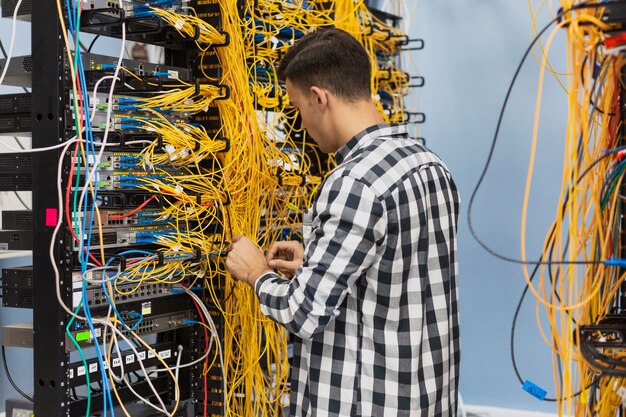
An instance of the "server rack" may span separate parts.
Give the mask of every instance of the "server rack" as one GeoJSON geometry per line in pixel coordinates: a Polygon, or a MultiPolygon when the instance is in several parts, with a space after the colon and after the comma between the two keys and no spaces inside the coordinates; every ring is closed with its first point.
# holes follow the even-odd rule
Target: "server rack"
{"type": "MultiPolygon", "coordinates": [[[[139,355],[146,367],[159,367],[159,358],[173,366],[179,356],[195,365],[179,369],[178,387],[166,376],[137,378],[126,386],[117,383],[115,406],[125,404],[132,416],[155,415],[153,410],[137,401],[129,386],[144,397],[157,391],[167,407],[180,400],[175,416],[227,416],[229,406],[247,410],[245,403],[258,400],[260,390],[269,390],[260,411],[279,410],[275,395],[285,396],[284,382],[274,379],[275,361],[285,362],[286,351],[268,360],[263,346],[257,348],[259,357],[245,359],[266,371],[266,387],[249,387],[240,375],[241,352],[235,352],[241,341],[239,324],[227,323],[223,312],[249,290],[238,286],[223,273],[222,259],[227,242],[221,241],[209,254],[196,247],[194,262],[209,262],[213,271],[209,290],[203,285],[195,290],[215,325],[215,333],[194,325],[202,314],[197,303],[184,295],[185,289],[157,285],[115,298],[117,304],[125,307],[125,319],[136,324],[137,333],[151,335],[149,346],[123,349],[106,363],[112,368],[125,363],[125,374],[140,372],[139,355]],[[208,360],[225,354],[212,342],[211,332],[224,346],[234,347],[228,363],[208,360]],[[233,384],[225,387],[225,377],[235,375],[233,384]],[[207,359],[197,363],[205,352],[207,359]],[[138,321],[133,313],[142,312],[138,321]]],[[[79,359],[77,349],[91,350],[101,331],[80,326],[58,300],[73,309],[78,307],[80,250],[72,233],[75,220],[62,212],[64,196],[57,197],[56,189],[68,190],[74,185],[72,147],[64,146],[32,154],[32,180],[33,200],[32,221],[33,243],[32,299],[16,296],[16,306],[34,308],[33,338],[35,402],[35,415],[72,417],[102,412],[107,371],[93,354],[79,359]],[[90,386],[100,380],[99,390],[90,386]]],[[[194,44],[202,27],[198,26],[191,39],[183,39],[178,32],[154,16],[132,15],[132,9],[119,9],[114,2],[90,0],[81,15],[83,32],[120,39],[122,24],[126,24],[126,39],[156,44],[165,48],[165,63],[141,63],[124,59],[123,64],[129,74],[120,75],[120,96],[138,94],[134,89],[156,84],[146,95],[156,94],[167,75],[148,77],[152,74],[170,72],[195,86],[197,96],[202,86],[211,85],[219,92],[215,100],[229,100],[232,94],[248,94],[247,87],[222,82],[222,63],[216,48],[228,48],[234,36],[223,29],[223,4],[213,0],[189,1],[196,15],[225,35],[225,42],[213,45],[201,55],[194,44]],[[136,78],[148,79],[143,86],[136,78]]],[[[6,98],[3,113],[23,115],[23,101],[32,103],[31,112],[33,148],[46,148],[68,144],[76,133],[76,119],[72,114],[72,77],[56,2],[44,2],[33,8],[30,2],[23,2],[18,18],[31,21],[32,56],[15,58],[9,72],[17,84],[32,86],[32,93],[6,98]]],[[[253,91],[253,110],[269,124],[280,122],[280,131],[290,130],[287,147],[282,141],[278,147],[286,156],[278,168],[274,161],[265,161],[264,174],[274,178],[268,183],[280,196],[292,192],[302,196],[313,192],[333,164],[298,129],[297,114],[286,107],[284,89],[265,67],[255,67],[254,56],[277,45],[259,39],[249,29],[241,38],[253,55],[240,64],[262,85],[274,84],[271,92],[253,91]],[[318,161],[305,171],[298,168],[297,159],[306,157],[318,161]]],[[[121,226],[102,233],[105,254],[122,272],[127,265],[124,251],[135,247],[155,249],[160,266],[165,261],[156,241],[136,243],[128,238],[129,221],[119,213],[139,208],[154,213],[164,206],[164,193],[142,189],[124,190],[108,179],[96,182],[102,198],[88,202],[105,210],[99,223],[112,219],[121,226]]],[[[376,85],[380,85],[380,110],[392,122],[424,122],[425,115],[405,110],[401,99],[411,87],[424,84],[408,85],[412,77],[398,68],[400,51],[413,41],[397,29],[401,17],[369,8],[380,21],[364,21],[372,35],[386,34],[392,52],[378,57],[380,66],[376,85]]],[[[277,238],[298,237],[297,227],[305,198],[295,205],[288,199],[275,207],[259,207],[263,214],[255,214],[264,237],[259,240],[265,244],[277,238]]],[[[167,139],[149,130],[119,127],[111,121],[109,136],[113,155],[139,152],[132,139],[154,142],[156,148],[166,148],[167,139]]],[[[190,124],[202,127],[212,139],[223,144],[220,152],[229,153],[235,138],[224,136],[221,127],[222,111],[218,105],[209,105],[202,111],[187,115],[190,124]]],[[[83,53],[82,64],[91,71],[86,76],[89,87],[111,70],[112,57],[83,53]]],[[[224,189],[216,220],[207,234],[232,233],[229,204],[237,198],[224,189]]],[[[268,17],[267,3],[239,1],[229,9],[244,26],[258,12],[268,17]]],[[[106,315],[106,291],[92,288],[81,297],[98,315],[106,315]]],[[[276,30],[281,52],[304,32],[294,29],[261,25],[260,31],[276,30]]],[[[334,2],[307,2],[307,9],[329,11],[325,16],[334,19],[334,2]]],[[[217,159],[206,164],[206,170],[221,169],[222,163],[217,159]]],[[[160,223],[150,229],[166,233],[177,233],[160,223]]],[[[96,142],[104,139],[103,128],[93,131],[96,142]]],[[[68,26],[68,6],[59,3],[68,26]]],[[[3,9],[17,6],[10,0],[3,0],[3,9]]],[[[262,328],[261,344],[271,343],[262,328]]],[[[10,157],[23,164],[21,156],[10,157]]],[[[82,161],[88,167],[89,156],[82,161]]],[[[141,0],[138,5],[152,2],[141,0]]],[[[196,204],[203,201],[199,194],[196,204]]]]}

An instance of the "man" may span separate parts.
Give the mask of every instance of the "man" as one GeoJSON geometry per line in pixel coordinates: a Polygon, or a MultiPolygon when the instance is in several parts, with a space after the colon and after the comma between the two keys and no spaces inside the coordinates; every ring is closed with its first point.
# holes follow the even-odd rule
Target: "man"
{"type": "Polygon", "coordinates": [[[303,127],[324,152],[335,152],[338,165],[325,179],[312,206],[303,217],[303,242],[276,242],[265,256],[250,239],[236,235],[225,265],[233,276],[251,285],[258,296],[262,312],[284,326],[296,336],[291,383],[291,416],[456,416],[459,359],[460,355],[457,298],[456,233],[459,201],[455,186],[447,169],[437,156],[408,137],[405,126],[386,126],[371,99],[369,57],[359,43],[347,33],[337,29],[320,29],[303,37],[286,54],[279,68],[292,104],[300,111],[303,127]],[[272,270],[295,272],[291,281],[283,278],[272,270]]]}

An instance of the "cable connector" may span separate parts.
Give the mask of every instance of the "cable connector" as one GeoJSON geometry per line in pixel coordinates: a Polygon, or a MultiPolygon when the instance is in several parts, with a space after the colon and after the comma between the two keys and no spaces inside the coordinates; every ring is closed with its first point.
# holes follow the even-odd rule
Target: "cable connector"
{"type": "Polygon", "coordinates": [[[626,259],[622,259],[614,257],[604,261],[604,265],[609,266],[619,267],[622,268],[626,268],[626,259]]]}
{"type": "Polygon", "coordinates": [[[529,380],[526,380],[523,385],[522,389],[527,392],[531,395],[542,401],[544,400],[547,394],[547,392],[529,380]]]}

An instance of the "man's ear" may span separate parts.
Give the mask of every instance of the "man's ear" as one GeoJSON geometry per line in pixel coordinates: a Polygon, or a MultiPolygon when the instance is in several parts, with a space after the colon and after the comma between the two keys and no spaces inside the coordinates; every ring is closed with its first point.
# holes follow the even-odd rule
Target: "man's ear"
{"type": "Polygon", "coordinates": [[[329,98],[328,94],[330,93],[326,90],[316,86],[311,86],[310,89],[311,97],[313,101],[317,106],[324,107],[328,105],[329,98]]]}

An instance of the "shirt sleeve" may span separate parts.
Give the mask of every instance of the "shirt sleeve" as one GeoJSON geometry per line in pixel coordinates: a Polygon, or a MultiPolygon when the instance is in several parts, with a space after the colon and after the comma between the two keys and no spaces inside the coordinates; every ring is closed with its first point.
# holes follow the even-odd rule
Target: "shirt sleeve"
{"type": "Polygon", "coordinates": [[[286,327],[288,331],[302,338],[307,339],[322,331],[339,314],[341,305],[347,293],[355,282],[372,263],[376,253],[386,234],[386,225],[383,206],[374,192],[360,180],[347,176],[343,176],[331,182],[327,181],[314,206],[311,237],[305,248],[305,261],[292,280],[286,280],[273,273],[265,274],[256,281],[255,288],[263,314],[286,327]]]}

